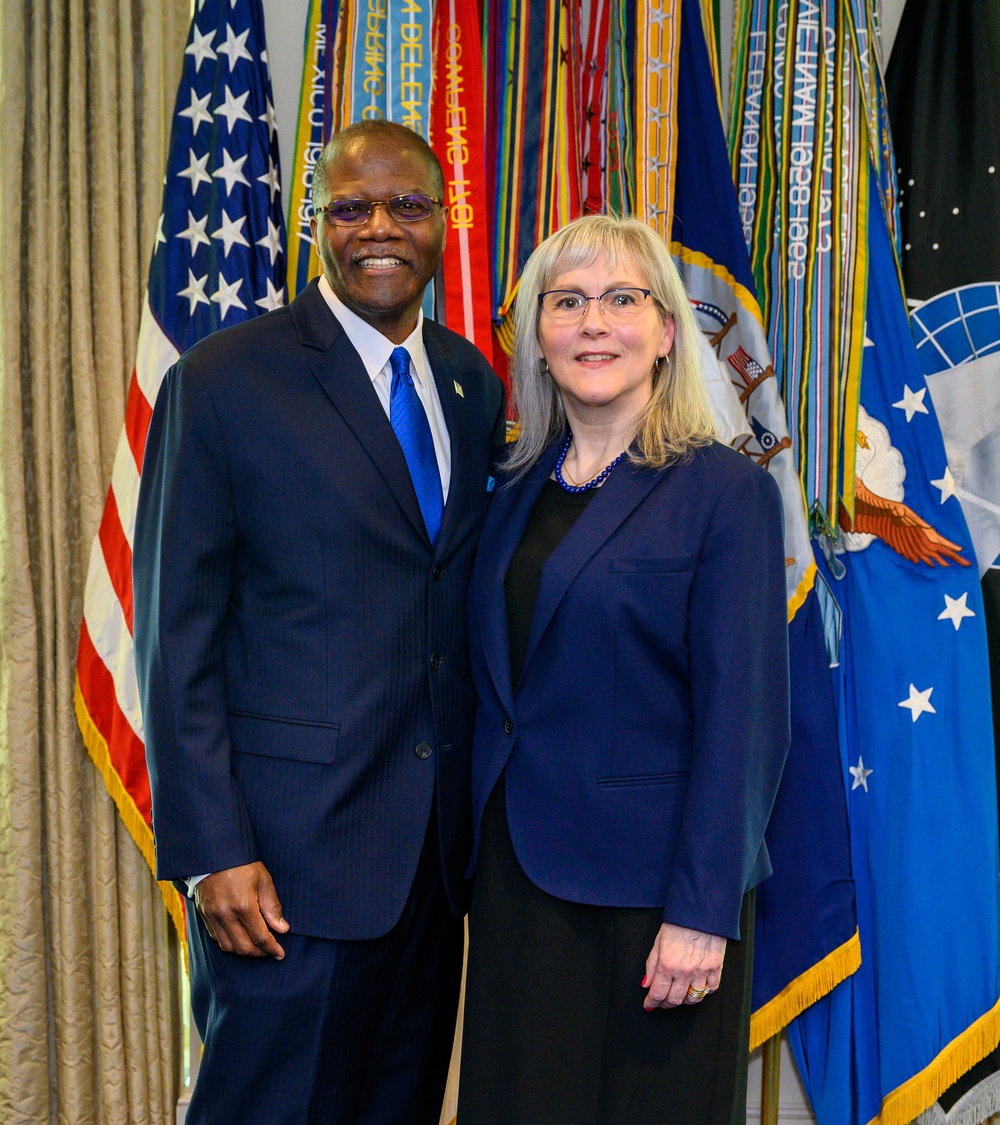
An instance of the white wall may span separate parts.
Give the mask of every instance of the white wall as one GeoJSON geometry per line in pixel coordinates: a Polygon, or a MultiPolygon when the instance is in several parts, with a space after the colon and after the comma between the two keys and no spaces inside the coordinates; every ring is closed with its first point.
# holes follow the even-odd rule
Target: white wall
{"type": "MultiPolygon", "coordinates": [[[[309,0],[263,0],[265,27],[277,123],[283,184],[290,182],[296,123],[302,74],[306,18],[309,0]]],[[[287,214],[287,193],[283,195],[287,214]]]]}

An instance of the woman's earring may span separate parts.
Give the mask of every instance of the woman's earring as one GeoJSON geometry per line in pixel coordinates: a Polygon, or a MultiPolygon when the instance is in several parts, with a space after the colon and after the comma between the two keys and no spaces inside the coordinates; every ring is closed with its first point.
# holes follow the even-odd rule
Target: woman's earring
{"type": "Polygon", "coordinates": [[[541,375],[545,375],[549,374],[549,368],[547,362],[544,357],[539,357],[540,371],[541,375]]]}

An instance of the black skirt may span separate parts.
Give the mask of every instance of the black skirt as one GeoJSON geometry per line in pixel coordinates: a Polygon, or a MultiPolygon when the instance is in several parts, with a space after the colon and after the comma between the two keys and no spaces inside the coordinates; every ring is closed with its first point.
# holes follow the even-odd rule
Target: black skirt
{"type": "Polygon", "coordinates": [[[660,909],[600,907],[563,901],[537,888],[522,871],[509,837],[502,776],[486,807],[470,923],[470,944],[457,1125],[731,1125],[745,1121],[752,963],[754,892],[744,897],[740,921],[741,941],[728,941],[720,987],[699,1004],[649,1012],[643,1010],[645,962],[662,920],[660,909]]]}

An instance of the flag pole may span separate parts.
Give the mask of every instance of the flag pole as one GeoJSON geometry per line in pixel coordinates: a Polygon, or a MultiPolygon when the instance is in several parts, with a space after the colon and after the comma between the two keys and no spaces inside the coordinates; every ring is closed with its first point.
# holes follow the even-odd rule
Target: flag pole
{"type": "Polygon", "coordinates": [[[760,1120],[761,1125],[778,1125],[778,1115],[780,1075],[780,1032],[765,1041],[763,1045],[762,1069],[761,1108],[760,1120]]]}

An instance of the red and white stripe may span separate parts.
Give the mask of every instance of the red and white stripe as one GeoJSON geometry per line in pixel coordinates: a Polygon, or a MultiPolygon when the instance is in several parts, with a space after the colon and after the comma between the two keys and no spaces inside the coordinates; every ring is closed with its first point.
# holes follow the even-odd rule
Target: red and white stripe
{"type": "Polygon", "coordinates": [[[148,826],[151,822],[150,793],[145,760],[142,720],[135,669],[133,641],[132,546],[143,454],[150,418],[164,374],[180,356],[153,316],[146,296],[142,310],[136,361],[129,387],[124,424],[118,444],[110,486],[100,527],[92,544],[78,652],[77,671],[82,700],[94,726],[107,744],[110,761],[148,826]]]}

